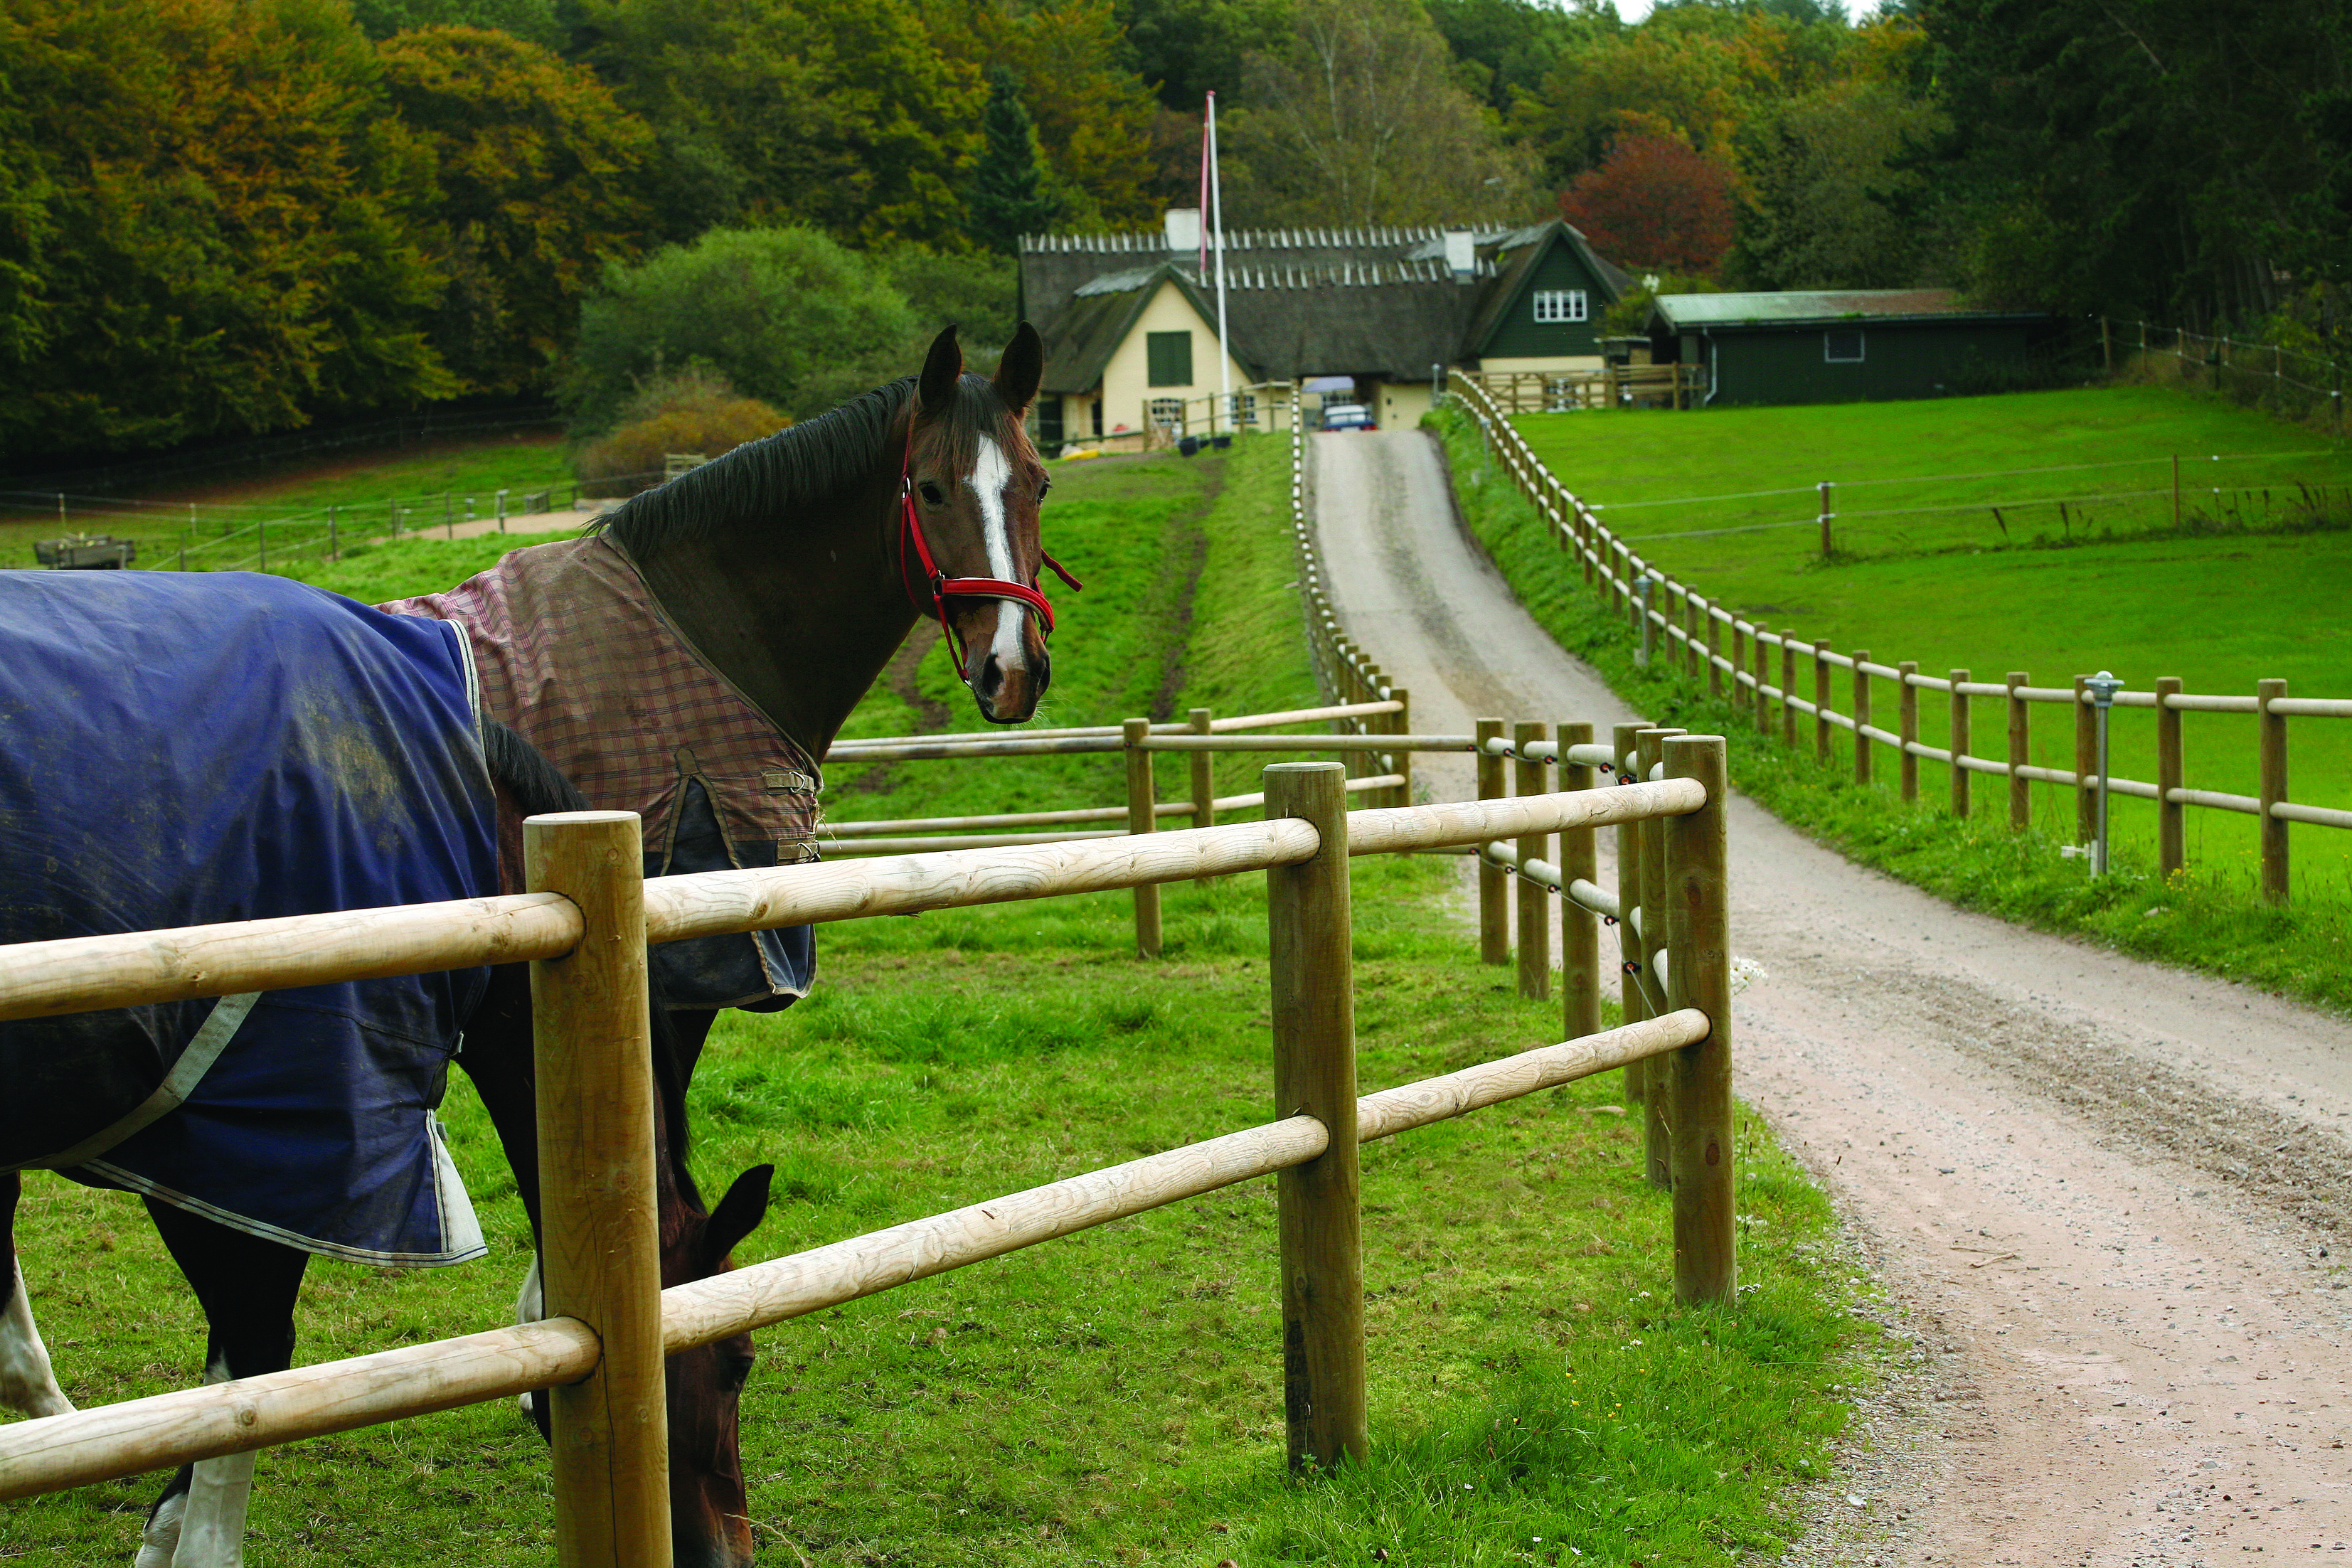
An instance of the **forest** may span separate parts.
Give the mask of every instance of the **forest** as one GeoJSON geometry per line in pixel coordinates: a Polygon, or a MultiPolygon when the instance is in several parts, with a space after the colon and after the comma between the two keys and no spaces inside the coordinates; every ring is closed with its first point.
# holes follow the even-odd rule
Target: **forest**
{"type": "Polygon", "coordinates": [[[1975,300],[2231,329],[2321,353],[2340,350],[2352,251],[2352,4],[2214,5],[2208,0],[1894,0],[1850,14],[1832,0],[1668,0],[1631,26],[1604,0],[13,0],[0,14],[0,467],[15,471],[436,405],[561,400],[583,436],[646,413],[649,384],[800,417],[904,364],[921,334],[957,319],[982,349],[1010,329],[1013,257],[1023,233],[1141,227],[1197,197],[1202,98],[1218,94],[1227,225],[1517,224],[1561,214],[1613,260],[1673,289],[1954,286],[1975,300]],[[716,361],[760,367],[715,385],[716,361]]]}

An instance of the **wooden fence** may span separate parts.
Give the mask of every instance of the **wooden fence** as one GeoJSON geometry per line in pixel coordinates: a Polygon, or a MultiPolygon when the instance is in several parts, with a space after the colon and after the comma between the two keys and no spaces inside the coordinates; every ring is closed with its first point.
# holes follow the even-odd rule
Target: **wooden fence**
{"type": "Polygon", "coordinates": [[[1493,406],[1507,413],[1551,413],[1636,406],[1694,409],[1706,390],[1706,367],[1696,364],[1637,364],[1565,371],[1451,371],[1446,383],[1474,382],[1493,406]]]}
{"type": "Polygon", "coordinates": [[[1642,1063],[1671,1139],[1675,1289],[1685,1302],[1728,1302],[1736,1284],[1723,739],[1674,735],[1656,748],[1658,778],[1601,788],[1349,813],[1338,764],[1283,764],[1265,769],[1265,821],[1106,841],[644,879],[635,816],[592,811],[531,819],[525,831],[533,891],[520,895],[16,946],[0,954],[0,1019],[531,959],[545,1201],[546,1320],[0,1427],[0,1499],[22,1497],[552,1387],[557,1557],[563,1568],[667,1568],[669,1553],[662,1357],[1254,1177],[1278,1172],[1287,1448],[1293,1467],[1328,1466],[1368,1452],[1358,1145],[1618,1066],[1642,1063]],[[1275,1122],[664,1291],[655,1251],[646,942],[966,906],[1258,871],[1269,876],[1275,1122]],[[1661,902],[1643,908],[1646,932],[1664,935],[1657,1007],[1622,1026],[1366,1096],[1356,1090],[1348,865],[1349,856],[1570,838],[1610,825],[1651,835],[1661,902]]]}
{"type": "Polygon", "coordinates": [[[1850,738],[1854,779],[1873,779],[1875,746],[1893,749],[1902,798],[1916,800],[1921,758],[1951,767],[1949,810],[1964,819],[1972,812],[1971,775],[1994,775],[2006,779],[2011,826],[2021,832],[2030,825],[2030,786],[2038,783],[2069,790],[2075,796],[2077,837],[2087,845],[2099,829],[2104,793],[2157,801],[2160,871],[2168,876],[2186,864],[2185,810],[2216,809],[2260,819],[2261,888],[2266,901],[2289,899],[2289,823],[2352,830],[2352,811],[2296,802],[2289,798],[2289,718],[2352,718],[2352,699],[2291,697],[2284,679],[2262,679],[2252,694],[2189,694],[2175,677],[2159,678],[2151,691],[2116,691],[2112,707],[2154,712],[2159,778],[2152,782],[2102,775],[2097,743],[2100,705],[2084,675],[2065,686],[2035,687],[2025,671],[2006,672],[2001,682],[1979,682],[1964,668],[1940,677],[1921,673],[1916,662],[1874,663],[1868,650],[1843,653],[1742,617],[1651,566],[1548,470],[1475,381],[1456,377],[1451,393],[1481,426],[1506,469],[1559,544],[1580,559],[1586,582],[1639,636],[1661,640],[1665,659],[1688,680],[1752,713],[1758,730],[1796,747],[1808,721],[1814,751],[1825,761],[1850,738]],[[2251,714],[2259,719],[2259,795],[2244,796],[2188,786],[2181,716],[2190,713],[2251,714]],[[2071,706],[2075,763],[2070,770],[2036,766],[2030,760],[2031,713],[2034,704],[2071,706]],[[1998,758],[1975,753],[1973,703],[1979,698],[1999,700],[2005,721],[2006,750],[1998,758]],[[1950,746],[1928,747],[1916,737],[1921,692],[1940,695],[1948,705],[1950,746]],[[1874,680],[1895,683],[1895,728],[1875,722],[1874,680]],[[1841,711],[1832,687],[1841,677],[1847,682],[1848,705],[1841,711]],[[1809,673],[1813,695],[1799,695],[1809,673]]]}

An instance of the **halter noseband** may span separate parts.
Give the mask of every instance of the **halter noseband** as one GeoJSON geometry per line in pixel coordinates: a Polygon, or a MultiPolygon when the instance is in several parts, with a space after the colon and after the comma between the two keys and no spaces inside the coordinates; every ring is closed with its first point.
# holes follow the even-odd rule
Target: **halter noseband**
{"type": "MultiPolygon", "coordinates": [[[[1051,604],[1035,585],[987,577],[948,577],[936,564],[920,523],[912,487],[911,470],[913,431],[910,423],[901,477],[901,520],[898,546],[902,580],[909,598],[919,611],[940,622],[949,643],[960,681],[969,684],[966,648],[946,616],[947,600],[956,597],[992,598],[1018,601],[1040,618],[1045,635],[1054,631],[1055,618],[1051,604]],[[922,572],[919,580],[908,559],[908,545],[922,572]]],[[[1081,590],[1083,584],[1040,546],[1041,559],[1074,591],[1081,590]]]]}

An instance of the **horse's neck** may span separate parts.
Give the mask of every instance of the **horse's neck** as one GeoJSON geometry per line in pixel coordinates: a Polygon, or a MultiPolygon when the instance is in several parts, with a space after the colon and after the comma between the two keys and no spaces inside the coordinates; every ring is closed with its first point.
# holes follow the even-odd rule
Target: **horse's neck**
{"type": "Polygon", "coordinates": [[[707,658],[785,732],[819,758],[911,628],[917,616],[896,576],[882,520],[895,491],[896,479],[869,486],[783,522],[774,518],[738,521],[688,541],[667,544],[640,568],[664,611],[707,658]]]}

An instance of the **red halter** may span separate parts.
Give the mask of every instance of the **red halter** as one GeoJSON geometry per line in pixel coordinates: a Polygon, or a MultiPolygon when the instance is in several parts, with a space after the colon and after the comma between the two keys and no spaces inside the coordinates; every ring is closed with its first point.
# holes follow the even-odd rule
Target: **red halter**
{"type": "MultiPolygon", "coordinates": [[[[986,577],[950,578],[937,566],[919,521],[911,479],[912,429],[902,467],[901,524],[898,545],[902,580],[910,600],[918,610],[940,622],[949,642],[960,681],[968,682],[967,657],[963,643],[946,618],[947,601],[952,597],[980,597],[1015,601],[1040,617],[1046,635],[1054,630],[1055,617],[1051,603],[1034,585],[986,577]],[[908,557],[909,544],[922,572],[919,580],[908,557]]],[[[1082,590],[1081,582],[1041,547],[1041,559],[1074,591],[1082,590]]]]}

